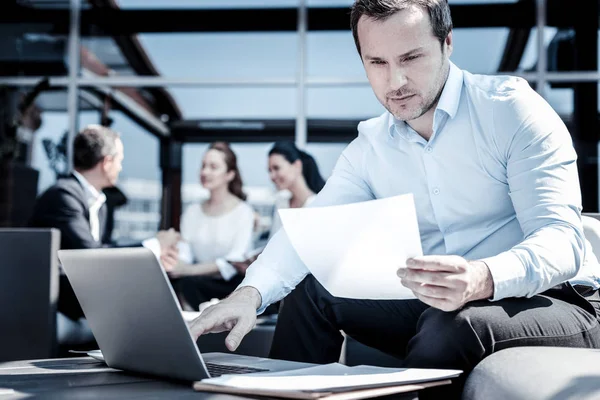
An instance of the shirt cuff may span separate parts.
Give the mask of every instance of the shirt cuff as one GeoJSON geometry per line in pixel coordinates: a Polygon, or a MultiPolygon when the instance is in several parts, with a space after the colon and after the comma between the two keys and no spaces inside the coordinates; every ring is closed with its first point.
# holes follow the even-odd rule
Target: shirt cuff
{"type": "Polygon", "coordinates": [[[523,286],[526,281],[527,273],[525,268],[518,256],[511,251],[507,251],[496,256],[483,259],[480,260],[487,265],[492,276],[494,287],[494,294],[491,300],[494,301],[512,297],[522,297],[526,295],[528,288],[523,286]]]}
{"type": "Polygon", "coordinates": [[[276,274],[251,274],[252,266],[247,269],[245,277],[236,290],[245,286],[250,286],[255,288],[261,296],[261,304],[256,314],[262,314],[267,307],[276,300],[277,293],[274,293],[273,288],[279,288],[282,282],[278,279],[276,274]]]}
{"type": "Polygon", "coordinates": [[[229,281],[230,280],[237,274],[237,270],[229,263],[224,259],[222,258],[218,258],[215,262],[220,273],[222,277],[225,281],[229,281]]]}

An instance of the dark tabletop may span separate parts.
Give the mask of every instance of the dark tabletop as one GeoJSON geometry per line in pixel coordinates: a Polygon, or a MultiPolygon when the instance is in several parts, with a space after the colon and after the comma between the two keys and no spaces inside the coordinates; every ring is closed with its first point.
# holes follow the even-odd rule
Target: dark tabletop
{"type": "MultiPolygon", "coordinates": [[[[74,358],[18,361],[0,363],[0,400],[33,398],[56,399],[180,399],[227,400],[241,400],[241,396],[195,392],[192,388],[190,383],[160,380],[151,377],[132,374],[107,367],[104,363],[95,360],[89,357],[78,357],[74,358]]],[[[411,400],[416,398],[416,393],[390,397],[396,399],[411,400]]]]}
{"type": "Polygon", "coordinates": [[[198,398],[215,400],[228,399],[239,399],[239,397],[195,392],[189,383],[160,380],[108,368],[105,364],[88,357],[42,360],[19,361],[0,363],[0,399],[48,398],[75,399],[120,399],[124,398],[165,399],[170,398],[179,399],[198,398]]]}

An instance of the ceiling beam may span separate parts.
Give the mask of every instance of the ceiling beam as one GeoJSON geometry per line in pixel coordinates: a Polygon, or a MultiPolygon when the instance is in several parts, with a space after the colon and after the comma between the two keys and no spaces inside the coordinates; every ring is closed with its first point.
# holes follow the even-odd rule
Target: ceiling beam
{"type": "MultiPolygon", "coordinates": [[[[110,36],[143,33],[208,32],[295,32],[297,28],[297,8],[207,9],[130,9],[92,8],[81,11],[82,35],[106,35],[110,36]]],[[[530,28],[535,26],[535,2],[527,0],[515,3],[469,4],[452,4],[451,9],[455,28],[503,27],[516,28],[530,28]]],[[[15,30],[24,24],[40,24],[55,34],[67,34],[68,28],[69,10],[59,9],[43,9],[20,6],[8,6],[0,14],[0,23],[13,25],[15,30]]],[[[349,9],[345,7],[308,8],[308,31],[349,30],[349,9]]],[[[574,25],[576,17],[566,0],[556,0],[549,3],[548,10],[548,26],[561,27],[570,27],[574,25]]]]}

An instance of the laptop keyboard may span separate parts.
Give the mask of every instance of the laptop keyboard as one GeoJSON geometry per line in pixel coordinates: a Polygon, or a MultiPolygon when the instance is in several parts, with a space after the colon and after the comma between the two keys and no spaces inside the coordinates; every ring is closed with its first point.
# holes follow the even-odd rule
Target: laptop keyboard
{"type": "Polygon", "coordinates": [[[216,377],[227,374],[243,374],[259,372],[265,372],[270,370],[264,369],[249,367],[241,366],[227,365],[212,363],[205,363],[207,369],[211,377],[216,377]]]}

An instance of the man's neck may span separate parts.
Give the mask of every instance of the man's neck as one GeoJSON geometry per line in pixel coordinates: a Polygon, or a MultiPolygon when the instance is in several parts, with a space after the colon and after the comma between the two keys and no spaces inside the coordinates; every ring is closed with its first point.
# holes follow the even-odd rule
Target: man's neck
{"type": "Polygon", "coordinates": [[[437,103],[433,107],[420,117],[416,119],[412,120],[406,122],[411,128],[427,141],[430,139],[433,134],[433,118],[437,103]]]}
{"type": "Polygon", "coordinates": [[[408,125],[414,130],[422,137],[426,140],[429,141],[434,132],[433,131],[433,126],[435,111],[437,108],[444,89],[447,83],[449,77],[450,71],[450,64],[448,61],[446,68],[444,82],[440,89],[435,101],[428,111],[418,118],[407,122],[408,125]]]}
{"type": "Polygon", "coordinates": [[[93,171],[80,171],[76,170],[77,173],[82,177],[93,187],[100,193],[104,188],[103,180],[96,175],[93,171]]]}

